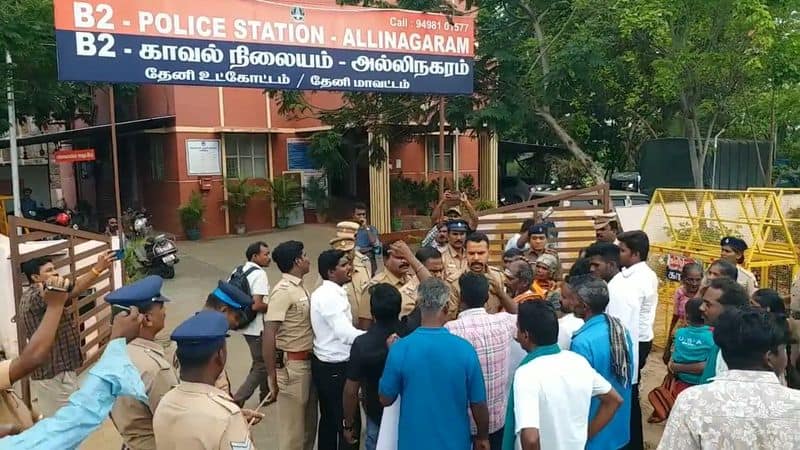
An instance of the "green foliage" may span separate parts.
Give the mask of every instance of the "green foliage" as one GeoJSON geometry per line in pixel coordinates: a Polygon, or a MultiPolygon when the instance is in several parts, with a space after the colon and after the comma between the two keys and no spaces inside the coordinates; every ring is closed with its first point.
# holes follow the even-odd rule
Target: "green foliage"
{"type": "Polygon", "coordinates": [[[193,191],[187,203],[179,207],[178,210],[179,216],[184,230],[191,230],[198,229],[200,224],[204,219],[203,217],[206,207],[201,194],[197,191],[193,191]]]}
{"type": "Polygon", "coordinates": [[[474,207],[476,211],[483,211],[493,209],[497,207],[496,203],[493,201],[481,199],[475,202],[474,207]]]}
{"type": "Polygon", "coordinates": [[[390,178],[390,200],[392,208],[408,208],[421,215],[429,215],[432,210],[432,205],[438,198],[438,181],[417,181],[405,178],[401,175],[390,178]]]}
{"type": "MultiPolygon", "coordinates": [[[[726,236],[741,237],[740,233],[733,229],[728,228],[723,225],[718,225],[701,220],[700,225],[696,231],[690,222],[678,224],[671,233],[671,239],[674,241],[689,241],[717,246],[721,239],[726,236]]],[[[665,227],[666,233],[670,233],[669,227],[665,227]]]]}
{"type": "Polygon", "coordinates": [[[459,180],[459,191],[466,194],[469,199],[477,199],[480,194],[475,184],[474,177],[469,174],[462,176],[459,180]]]}
{"type": "Polygon", "coordinates": [[[134,238],[128,240],[125,249],[124,258],[122,262],[125,272],[125,279],[128,284],[135,282],[143,278],[147,275],[147,270],[141,264],[136,256],[136,252],[144,252],[144,246],[145,238],[134,238]]]}
{"type": "Polygon", "coordinates": [[[301,200],[301,187],[294,178],[281,175],[274,177],[271,183],[272,201],[279,218],[284,218],[288,216],[289,212],[297,206],[301,200]]]}
{"type": "Polygon", "coordinates": [[[318,213],[327,213],[330,208],[330,198],[328,194],[326,178],[323,175],[318,177],[310,177],[304,190],[304,196],[318,213]]]}
{"type": "Polygon", "coordinates": [[[268,192],[265,188],[252,183],[249,178],[242,178],[238,179],[229,179],[226,184],[227,186],[228,198],[225,203],[226,206],[237,224],[243,223],[244,214],[250,201],[253,197],[268,192]]]}

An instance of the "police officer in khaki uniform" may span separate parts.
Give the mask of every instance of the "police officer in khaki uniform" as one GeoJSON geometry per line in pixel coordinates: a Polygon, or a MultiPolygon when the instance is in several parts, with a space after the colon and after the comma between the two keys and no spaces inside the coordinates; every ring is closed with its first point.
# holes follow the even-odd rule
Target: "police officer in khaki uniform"
{"type": "Polygon", "coordinates": [[[228,393],[213,386],[224,368],[227,357],[226,342],[228,323],[225,316],[217,311],[203,310],[185,321],[174,330],[171,338],[177,342],[176,354],[180,363],[180,384],[164,395],[155,412],[153,419],[153,427],[157,449],[204,450],[214,450],[253,449],[247,420],[258,421],[263,415],[243,412],[228,393]]]}
{"type": "Polygon", "coordinates": [[[161,295],[163,280],[157,276],[149,276],[135,283],[123,287],[106,296],[106,301],[113,306],[126,309],[135,306],[144,317],[136,338],[127,345],[127,350],[131,360],[140,373],[149,401],[145,404],[131,397],[121,397],[117,399],[111,412],[112,421],[122,437],[125,448],[133,450],[157,450],[153,428],[153,414],[164,395],[179,383],[178,376],[170,361],[166,359],[164,347],[154,341],[156,334],[164,328],[165,320],[165,302],[170,301],[161,295]]]}
{"type": "Polygon", "coordinates": [[[524,256],[532,266],[535,273],[535,263],[539,256],[546,253],[555,256],[557,261],[558,269],[556,273],[556,277],[560,277],[561,268],[561,264],[558,252],[552,246],[553,244],[549,242],[546,225],[540,223],[533,225],[529,228],[529,239],[530,251],[524,256]]]}
{"type": "MultiPolygon", "coordinates": [[[[511,312],[516,312],[516,304],[505,290],[505,275],[503,271],[488,264],[489,256],[489,239],[485,234],[477,232],[469,235],[465,245],[468,262],[468,271],[485,275],[489,282],[489,298],[485,306],[488,313],[496,313],[504,310],[511,312]]],[[[451,290],[448,311],[449,318],[452,320],[458,317],[460,302],[460,286],[458,280],[463,272],[455,276],[448,276],[447,281],[451,290]]]]}
{"type": "Polygon", "coordinates": [[[302,243],[297,241],[287,241],[278,245],[272,252],[272,258],[282,273],[282,278],[273,288],[269,298],[269,307],[265,316],[264,357],[267,369],[272,400],[277,400],[279,429],[278,434],[278,450],[312,450],[315,444],[317,420],[317,395],[311,378],[311,360],[313,345],[313,335],[310,316],[310,296],[303,284],[303,277],[309,272],[310,264],[302,243]]]}
{"type": "Polygon", "coordinates": [[[400,318],[411,313],[416,305],[416,290],[418,283],[430,277],[430,273],[423,264],[418,261],[405,242],[398,240],[384,246],[384,271],[374,276],[362,294],[358,309],[359,321],[359,328],[368,329],[372,321],[370,306],[371,295],[370,287],[380,283],[387,283],[397,288],[402,298],[400,318]]]}
{"type": "MultiPolygon", "coordinates": [[[[229,324],[229,330],[241,330],[248,326],[255,319],[256,314],[252,309],[253,302],[252,297],[246,294],[237,287],[229,283],[223,281],[219,281],[218,286],[207,298],[204,308],[204,310],[212,310],[220,312],[224,314],[229,324]]],[[[223,369],[215,385],[218,388],[232,395],[227,370],[223,369]]]]}
{"type": "Polygon", "coordinates": [[[447,247],[442,253],[442,257],[447,278],[457,277],[466,270],[468,265],[465,248],[466,237],[470,230],[467,222],[462,219],[456,219],[447,221],[448,233],[448,243],[447,247]]]}
{"type": "Polygon", "coordinates": [[[332,248],[346,252],[351,258],[353,267],[352,280],[344,286],[347,292],[349,301],[353,312],[353,324],[358,326],[358,304],[364,290],[372,277],[371,270],[371,263],[369,258],[360,253],[355,247],[355,233],[358,228],[358,224],[351,222],[340,222],[337,226],[337,236],[329,242],[332,248]]]}

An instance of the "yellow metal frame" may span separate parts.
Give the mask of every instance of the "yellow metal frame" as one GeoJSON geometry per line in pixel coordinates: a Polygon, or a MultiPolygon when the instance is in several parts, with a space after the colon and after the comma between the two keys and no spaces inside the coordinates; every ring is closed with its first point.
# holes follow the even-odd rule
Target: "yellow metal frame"
{"type": "Polygon", "coordinates": [[[13,199],[13,197],[4,195],[0,195],[0,234],[8,236],[9,232],[8,231],[8,212],[5,206],[5,202],[13,199]]]}
{"type": "MultiPolygon", "coordinates": [[[[745,191],[659,189],[655,191],[642,223],[642,229],[651,235],[651,262],[670,254],[696,258],[708,262],[720,258],[719,242],[701,234],[704,228],[722,230],[745,236],[749,246],[742,265],[750,270],[759,272],[761,287],[769,286],[769,268],[790,267],[793,280],[800,269],[800,259],[788,223],[800,223],[800,219],[787,219],[784,214],[783,195],[800,194],[800,189],[784,189],[752,188],[745,191]]],[[[664,346],[672,312],[673,296],[678,283],[661,283],[656,332],[656,346],[664,346]]],[[[661,279],[666,274],[658,274],[661,279]]]]}

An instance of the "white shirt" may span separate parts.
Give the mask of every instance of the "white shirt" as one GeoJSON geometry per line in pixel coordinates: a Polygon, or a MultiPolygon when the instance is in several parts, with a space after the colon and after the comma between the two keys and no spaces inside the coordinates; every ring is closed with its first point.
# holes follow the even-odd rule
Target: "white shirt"
{"type": "Polygon", "coordinates": [[[507,242],[505,246],[504,251],[507,251],[516,248],[520,250],[526,250],[530,248],[529,243],[526,243],[524,247],[518,247],[517,244],[518,240],[521,236],[521,234],[519,233],[515,233],[507,242]]]}
{"type": "Polygon", "coordinates": [[[349,361],[350,349],[354,339],[365,332],[353,327],[351,306],[345,288],[328,280],[324,280],[321,285],[312,293],[310,303],[310,315],[312,328],[314,336],[313,341],[313,348],[314,354],[320,361],[332,363],[349,361]]]}
{"type": "MultiPolygon", "coordinates": [[[[246,262],[242,268],[243,272],[247,272],[252,267],[258,268],[246,276],[250,289],[251,296],[262,295],[264,304],[268,303],[269,289],[269,282],[265,270],[255,263],[251,262],[246,262]]],[[[246,327],[240,331],[243,335],[258,336],[262,334],[264,327],[264,313],[258,312],[255,319],[246,327]]]]}
{"type": "Polygon", "coordinates": [[[656,315],[656,311],[658,303],[658,278],[646,262],[642,261],[628,268],[622,269],[621,274],[627,282],[628,289],[633,290],[638,297],[640,308],[639,334],[638,339],[639,342],[649,342],[653,340],[654,336],[653,327],[656,315]]]}
{"type": "MultiPolygon", "coordinates": [[[[632,351],[632,363],[638,368],[638,356],[639,352],[638,347],[640,325],[639,327],[641,306],[640,299],[635,290],[629,287],[629,280],[620,272],[608,282],[609,299],[609,303],[606,309],[606,313],[619,319],[630,335],[632,342],[634,343],[632,351]]],[[[638,384],[638,370],[633,370],[632,384],[638,384]]]]}
{"type": "Polygon", "coordinates": [[[525,428],[536,428],[539,432],[541,448],[549,450],[575,450],[584,448],[587,440],[588,421],[591,397],[611,392],[612,385],[593,369],[585,358],[570,351],[561,351],[560,353],[538,357],[518,369],[514,379],[514,403],[516,448],[520,450],[519,433],[525,428]]]}
{"type": "Polygon", "coordinates": [[[710,383],[691,387],[682,392],[675,401],[659,445],[658,450],[706,450],[729,449],[755,450],[760,449],[800,449],[800,434],[795,431],[800,420],[800,391],[783,387],[774,373],[765,371],[730,370],[710,383]]]}
{"type": "Polygon", "coordinates": [[[584,325],[584,320],[577,318],[574,314],[570,313],[562,317],[558,320],[559,325],[558,344],[561,350],[569,350],[571,345],[572,336],[584,325]]]}

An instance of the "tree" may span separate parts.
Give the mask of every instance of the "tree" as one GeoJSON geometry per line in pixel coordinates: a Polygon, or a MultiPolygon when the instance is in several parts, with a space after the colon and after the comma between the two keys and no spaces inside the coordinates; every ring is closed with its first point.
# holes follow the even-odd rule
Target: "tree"
{"type": "Polygon", "coordinates": [[[660,101],[666,104],[677,103],[679,116],[689,145],[689,153],[694,183],[697,188],[702,188],[705,160],[716,138],[721,137],[736,119],[738,113],[736,99],[759,84],[759,77],[774,43],[775,19],[764,0],[683,0],[673,1],[651,0],[631,0],[625,2],[620,15],[621,28],[624,34],[638,50],[637,57],[649,60],[654,70],[653,83],[660,101]]]}

